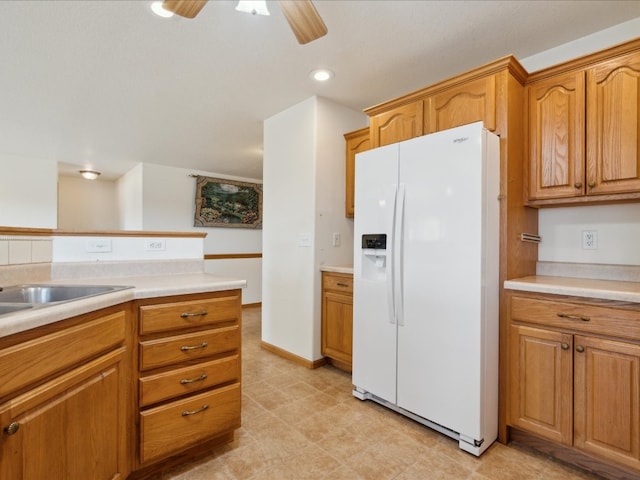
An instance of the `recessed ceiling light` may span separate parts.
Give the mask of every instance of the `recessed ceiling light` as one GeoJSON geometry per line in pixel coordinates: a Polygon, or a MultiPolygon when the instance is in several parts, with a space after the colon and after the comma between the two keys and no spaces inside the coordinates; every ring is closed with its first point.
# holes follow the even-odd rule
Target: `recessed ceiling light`
{"type": "Polygon", "coordinates": [[[98,178],[100,176],[101,172],[93,170],[80,170],[79,172],[83,177],[84,178],[90,180],[94,180],[98,178]]]}
{"type": "Polygon", "coordinates": [[[334,74],[331,70],[325,69],[315,69],[317,70],[313,70],[310,74],[310,77],[315,80],[321,82],[323,82],[333,78],[334,74]]]}
{"type": "Polygon", "coordinates": [[[151,4],[151,10],[157,15],[164,18],[168,18],[173,17],[174,13],[164,8],[162,0],[157,0],[159,1],[153,1],[151,4]]]}

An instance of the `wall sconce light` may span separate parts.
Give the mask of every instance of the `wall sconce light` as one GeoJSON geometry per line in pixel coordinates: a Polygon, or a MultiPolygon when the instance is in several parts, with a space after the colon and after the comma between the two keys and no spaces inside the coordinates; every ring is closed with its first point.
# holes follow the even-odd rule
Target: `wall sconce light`
{"type": "Polygon", "coordinates": [[[93,170],[80,170],[79,172],[83,177],[84,178],[90,180],[94,180],[98,178],[100,176],[101,172],[93,170]]]}

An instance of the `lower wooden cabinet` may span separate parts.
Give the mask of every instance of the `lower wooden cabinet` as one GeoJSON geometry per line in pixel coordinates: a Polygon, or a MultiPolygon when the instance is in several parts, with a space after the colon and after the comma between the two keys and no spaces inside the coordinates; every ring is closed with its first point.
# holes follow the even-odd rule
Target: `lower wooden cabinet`
{"type": "Polygon", "coordinates": [[[18,343],[0,350],[0,364],[8,366],[17,359],[23,360],[13,368],[19,387],[12,393],[0,396],[0,478],[16,480],[65,479],[109,480],[126,478],[130,471],[130,456],[128,438],[131,422],[128,406],[129,367],[125,345],[125,311],[100,315],[89,315],[70,320],[76,324],[38,337],[30,338],[17,334],[18,343]],[[115,343],[114,347],[106,347],[100,342],[102,333],[108,344],[115,343]],[[45,375],[40,375],[36,369],[39,362],[45,375]],[[59,344],[59,339],[64,339],[64,345],[59,344]],[[90,336],[81,336],[90,332],[90,336]]]}
{"type": "Polygon", "coordinates": [[[508,391],[508,425],[570,448],[590,458],[577,463],[588,464],[598,473],[615,478],[640,478],[640,343],[640,311],[628,308],[614,308],[558,299],[551,295],[535,295],[509,292],[510,320],[508,391]]]}
{"type": "Polygon", "coordinates": [[[322,272],[322,354],[326,357],[336,366],[347,371],[351,371],[352,360],[353,324],[353,276],[349,274],[329,272],[322,272]]]}
{"type": "Polygon", "coordinates": [[[151,299],[139,301],[138,372],[139,450],[138,467],[147,469],[202,443],[233,433],[241,425],[241,290],[231,290],[210,293],[151,299]]]}
{"type": "Polygon", "coordinates": [[[166,462],[177,461],[185,451],[206,444],[229,442],[241,422],[241,289],[215,292],[145,299],[103,309],[0,339],[0,479],[23,480],[65,479],[74,480],[119,480],[147,477],[166,462]]]}

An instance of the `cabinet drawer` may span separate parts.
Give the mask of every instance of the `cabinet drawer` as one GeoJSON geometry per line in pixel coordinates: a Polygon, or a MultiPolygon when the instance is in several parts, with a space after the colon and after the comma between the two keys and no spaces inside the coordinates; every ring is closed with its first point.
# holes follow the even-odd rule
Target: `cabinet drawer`
{"type": "Polygon", "coordinates": [[[323,273],[323,284],[322,286],[324,290],[331,290],[346,293],[352,294],[353,290],[353,279],[352,275],[345,274],[343,275],[331,274],[323,273]]]}
{"type": "Polygon", "coordinates": [[[510,314],[512,320],[589,333],[593,333],[622,338],[636,339],[640,337],[640,312],[606,307],[602,307],[572,303],[513,296],[511,300],[510,314]]]}
{"type": "Polygon", "coordinates": [[[238,325],[232,326],[151,340],[140,342],[140,370],[147,370],[160,367],[204,358],[220,353],[237,350],[240,345],[240,330],[238,325]]]}
{"type": "Polygon", "coordinates": [[[204,326],[224,322],[237,322],[241,315],[241,303],[239,291],[224,292],[224,295],[200,300],[193,300],[141,306],[139,310],[140,322],[140,334],[144,335],[152,333],[204,326]]]}
{"type": "Polygon", "coordinates": [[[86,359],[91,358],[124,342],[126,313],[122,312],[117,312],[112,314],[82,323],[62,330],[0,351],[0,398],[27,385],[36,383],[50,375],[76,365],[86,359]]]}
{"type": "Polygon", "coordinates": [[[192,445],[207,438],[212,438],[219,434],[223,434],[239,427],[241,423],[241,390],[239,384],[234,384],[145,411],[140,414],[140,454],[142,463],[174,452],[177,446],[181,449],[192,445]]]}
{"type": "Polygon", "coordinates": [[[180,396],[239,379],[240,375],[240,363],[238,354],[230,356],[154,375],[140,378],[140,406],[147,406],[174,397],[180,396]]]}

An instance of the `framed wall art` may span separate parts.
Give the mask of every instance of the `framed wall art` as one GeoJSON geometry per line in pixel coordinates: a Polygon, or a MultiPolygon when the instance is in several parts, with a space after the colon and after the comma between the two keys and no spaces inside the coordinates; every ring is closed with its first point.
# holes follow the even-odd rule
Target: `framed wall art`
{"type": "Polygon", "coordinates": [[[257,229],[262,228],[262,184],[237,181],[201,176],[196,176],[195,213],[194,226],[203,227],[250,228],[257,229]]]}

